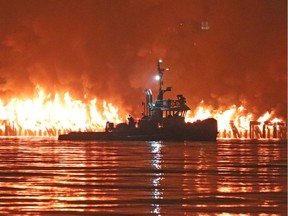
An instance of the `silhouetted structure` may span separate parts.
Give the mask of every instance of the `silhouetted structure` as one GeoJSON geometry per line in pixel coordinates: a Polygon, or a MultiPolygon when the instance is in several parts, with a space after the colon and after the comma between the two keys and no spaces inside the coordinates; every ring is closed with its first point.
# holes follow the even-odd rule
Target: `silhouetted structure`
{"type": "Polygon", "coordinates": [[[161,68],[162,61],[159,59],[157,66],[158,70],[159,88],[157,99],[153,101],[153,95],[151,89],[145,89],[146,98],[146,102],[143,103],[144,111],[141,118],[137,123],[129,114],[128,123],[119,123],[115,128],[113,123],[107,122],[105,132],[71,132],[68,134],[59,135],[59,140],[148,140],[188,140],[211,141],[216,141],[217,133],[217,122],[213,117],[205,120],[192,123],[186,123],[185,118],[187,111],[191,109],[186,104],[186,98],[182,95],[177,95],[177,99],[173,100],[169,99],[164,99],[164,92],[171,91],[171,87],[167,87],[166,89],[162,89],[163,85],[163,77],[165,69],[161,68]]]}

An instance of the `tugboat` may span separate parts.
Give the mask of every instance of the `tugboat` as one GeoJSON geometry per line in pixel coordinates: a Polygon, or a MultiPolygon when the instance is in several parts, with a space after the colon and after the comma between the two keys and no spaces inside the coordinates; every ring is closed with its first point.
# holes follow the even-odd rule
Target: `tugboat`
{"type": "Polygon", "coordinates": [[[216,119],[210,118],[204,120],[191,123],[190,122],[186,123],[185,118],[187,111],[191,109],[186,104],[186,98],[182,95],[177,95],[177,99],[173,100],[169,99],[164,99],[164,94],[169,91],[171,91],[171,87],[163,88],[163,77],[165,69],[161,67],[162,60],[158,60],[157,64],[159,85],[159,90],[157,99],[153,101],[153,95],[151,89],[145,89],[146,101],[144,104],[144,111],[140,120],[137,123],[130,114],[127,123],[119,123],[114,128],[114,123],[108,122],[106,124],[105,131],[101,132],[71,132],[67,134],[62,134],[57,138],[60,140],[73,140],[78,141],[85,140],[96,141],[104,140],[115,141],[119,140],[144,141],[183,141],[187,140],[192,141],[216,141],[216,139],[218,132],[216,119]]]}

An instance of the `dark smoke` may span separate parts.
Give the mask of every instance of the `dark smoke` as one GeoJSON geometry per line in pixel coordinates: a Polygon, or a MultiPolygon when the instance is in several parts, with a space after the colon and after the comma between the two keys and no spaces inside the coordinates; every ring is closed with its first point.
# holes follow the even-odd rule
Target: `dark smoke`
{"type": "MultiPolygon", "coordinates": [[[[37,83],[49,93],[69,91],[72,96],[80,99],[85,95],[89,98],[103,99],[124,107],[135,115],[141,112],[141,101],[144,97],[143,92],[146,87],[156,88],[157,83],[151,80],[156,68],[156,60],[161,57],[170,70],[166,72],[165,84],[173,87],[174,93],[184,93],[192,110],[202,100],[216,109],[222,107],[233,105],[242,105],[260,115],[267,111],[274,111],[276,115],[287,119],[287,9],[286,0],[176,0],[24,0],[0,0],[0,95],[2,100],[8,100],[12,97],[30,97],[37,83]]],[[[167,97],[173,97],[173,93],[168,93],[167,97]]]]}

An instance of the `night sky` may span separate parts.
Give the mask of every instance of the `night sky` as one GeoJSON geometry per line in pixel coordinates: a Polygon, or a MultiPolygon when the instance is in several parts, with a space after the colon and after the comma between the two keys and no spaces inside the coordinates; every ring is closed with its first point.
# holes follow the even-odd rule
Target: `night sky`
{"type": "Polygon", "coordinates": [[[238,106],[242,105],[252,112],[260,115],[267,111],[274,111],[277,116],[287,118],[287,0],[139,0],[0,0],[0,98],[7,101],[14,97],[32,97],[37,83],[47,92],[64,92],[69,91],[71,96],[78,99],[91,98],[105,99],[135,115],[142,112],[141,103],[144,98],[144,88],[157,89],[157,83],[153,80],[156,70],[156,59],[161,58],[164,62],[163,66],[169,68],[164,77],[164,86],[172,86],[173,93],[167,93],[166,97],[172,98],[179,93],[184,94],[191,109],[196,108],[201,100],[217,109],[228,107],[234,104],[238,106]]]}

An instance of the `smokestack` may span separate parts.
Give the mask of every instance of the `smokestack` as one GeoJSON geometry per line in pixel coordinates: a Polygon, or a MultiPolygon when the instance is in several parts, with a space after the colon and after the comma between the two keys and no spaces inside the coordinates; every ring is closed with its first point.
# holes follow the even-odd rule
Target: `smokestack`
{"type": "Polygon", "coordinates": [[[145,108],[146,112],[145,115],[147,116],[151,116],[150,104],[152,103],[153,99],[152,90],[150,89],[145,89],[146,99],[146,110],[145,108]]]}

